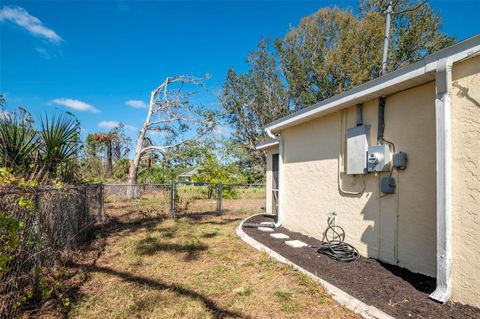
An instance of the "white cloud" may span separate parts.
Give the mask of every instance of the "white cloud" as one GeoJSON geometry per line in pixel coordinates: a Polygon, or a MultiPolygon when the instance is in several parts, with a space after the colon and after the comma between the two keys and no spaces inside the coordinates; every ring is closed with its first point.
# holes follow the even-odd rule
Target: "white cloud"
{"type": "Polygon", "coordinates": [[[140,109],[144,109],[148,108],[148,106],[144,101],[140,100],[129,100],[125,102],[125,104],[134,108],[140,109]]]}
{"type": "Polygon", "coordinates": [[[55,57],[56,55],[57,54],[52,54],[45,48],[37,47],[39,48],[35,48],[35,51],[40,54],[41,57],[45,59],[51,59],[55,57]]]}
{"type": "Polygon", "coordinates": [[[125,129],[130,130],[128,131],[136,132],[137,130],[138,129],[134,126],[130,125],[125,125],[125,129]]]}
{"type": "Polygon", "coordinates": [[[53,103],[64,106],[79,111],[87,111],[95,113],[97,113],[100,111],[93,106],[93,105],[87,103],[76,99],[62,98],[59,98],[52,100],[53,103]]]}
{"type": "Polygon", "coordinates": [[[54,30],[50,29],[43,24],[37,17],[31,15],[24,9],[20,7],[16,6],[4,6],[0,11],[0,21],[10,21],[25,29],[31,33],[32,35],[44,38],[54,43],[59,43],[63,41],[63,40],[54,30]]]}
{"type": "MultiPolygon", "coordinates": [[[[98,123],[99,128],[112,129],[119,126],[121,123],[117,121],[102,121],[98,123]]],[[[129,131],[134,132],[138,131],[137,130],[136,127],[135,127],[131,125],[124,125],[124,128],[129,131]]]]}
{"type": "Polygon", "coordinates": [[[116,121],[102,121],[98,123],[98,126],[101,128],[112,129],[118,126],[120,123],[116,121]]]}

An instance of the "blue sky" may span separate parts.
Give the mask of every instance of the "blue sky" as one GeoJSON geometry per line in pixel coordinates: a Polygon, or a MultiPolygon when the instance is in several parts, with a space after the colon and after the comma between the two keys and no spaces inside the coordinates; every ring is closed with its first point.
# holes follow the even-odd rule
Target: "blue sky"
{"type": "MultiPolygon", "coordinates": [[[[145,116],[145,109],[128,106],[127,101],[134,100],[133,106],[141,107],[140,100],[147,104],[149,92],[167,76],[179,74],[202,75],[208,72],[212,76],[198,99],[207,107],[215,107],[217,101],[216,97],[222,85],[227,69],[233,67],[239,71],[245,70],[245,58],[262,37],[281,37],[302,18],[322,7],[334,4],[344,7],[349,6],[355,8],[358,1],[214,1],[210,2],[162,1],[131,2],[125,1],[63,1],[0,1],[2,13],[0,24],[0,92],[6,93],[9,109],[24,105],[37,117],[55,109],[68,110],[74,112],[80,120],[85,133],[104,130],[113,122],[122,122],[128,126],[131,136],[136,137],[135,128],[141,125],[145,116]]],[[[444,18],[443,31],[461,40],[480,32],[478,17],[480,10],[480,1],[431,1],[430,5],[444,18]]]]}

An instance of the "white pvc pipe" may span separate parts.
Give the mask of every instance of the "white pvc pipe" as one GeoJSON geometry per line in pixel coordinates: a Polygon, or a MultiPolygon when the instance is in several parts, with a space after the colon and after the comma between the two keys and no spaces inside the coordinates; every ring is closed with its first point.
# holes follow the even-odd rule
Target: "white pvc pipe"
{"type": "Polygon", "coordinates": [[[451,101],[452,77],[452,61],[449,57],[438,61],[436,72],[436,98],[435,102],[436,112],[436,176],[437,184],[436,188],[437,202],[437,288],[429,297],[443,303],[449,300],[452,293],[452,280],[451,275],[452,253],[452,176],[451,168],[452,166],[451,151],[451,101]]]}

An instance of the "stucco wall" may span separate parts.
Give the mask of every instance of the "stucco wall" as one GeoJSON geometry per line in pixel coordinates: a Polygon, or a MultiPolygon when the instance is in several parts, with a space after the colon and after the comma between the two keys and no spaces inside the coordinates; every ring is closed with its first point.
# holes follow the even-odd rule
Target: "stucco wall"
{"type": "Polygon", "coordinates": [[[452,170],[453,184],[453,221],[453,243],[452,247],[453,253],[452,269],[453,281],[453,299],[460,302],[480,307],[480,160],[480,57],[476,57],[454,65],[453,71],[452,118],[452,154],[453,166],[452,170]]]}
{"type": "Polygon", "coordinates": [[[267,160],[266,167],[266,206],[265,204],[267,214],[272,214],[273,210],[272,209],[272,161],[272,155],[278,153],[278,146],[273,146],[266,149],[267,160]]]}
{"type": "MultiPolygon", "coordinates": [[[[381,259],[387,262],[409,268],[413,271],[433,276],[436,274],[436,235],[435,164],[435,111],[434,107],[435,89],[434,83],[429,83],[388,97],[385,114],[386,118],[385,138],[394,142],[397,150],[406,152],[409,157],[408,169],[395,174],[398,186],[396,194],[379,198],[379,179],[389,173],[364,175],[365,192],[359,196],[342,194],[338,187],[338,157],[341,146],[340,129],[341,111],[287,129],[281,132],[284,142],[284,197],[283,205],[284,225],[294,231],[298,231],[321,239],[331,212],[335,211],[337,215],[336,223],[345,229],[348,241],[357,247],[362,255],[381,259]]],[[[377,117],[378,104],[375,100],[364,104],[364,124],[371,124],[370,145],[376,144],[377,117]]],[[[342,174],[341,178],[344,189],[352,191],[362,188],[360,178],[342,174]]],[[[355,105],[346,110],[346,128],[355,126],[355,105]]]]}

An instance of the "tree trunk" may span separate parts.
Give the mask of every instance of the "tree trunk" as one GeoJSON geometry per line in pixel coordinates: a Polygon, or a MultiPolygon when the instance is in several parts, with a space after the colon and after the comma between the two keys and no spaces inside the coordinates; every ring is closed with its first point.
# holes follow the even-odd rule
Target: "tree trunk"
{"type": "Polygon", "coordinates": [[[108,140],[106,144],[107,148],[106,161],[106,175],[110,177],[112,173],[112,169],[113,165],[112,160],[112,141],[110,140],[108,140]]]}
{"type": "Polygon", "coordinates": [[[150,123],[153,111],[153,105],[155,101],[155,97],[156,91],[152,91],[150,99],[148,114],[137,139],[135,156],[130,165],[129,172],[129,176],[127,184],[127,199],[131,199],[136,198],[136,189],[135,185],[137,181],[138,173],[138,169],[143,152],[143,143],[147,129],[148,129],[148,124],[150,123]]]}

